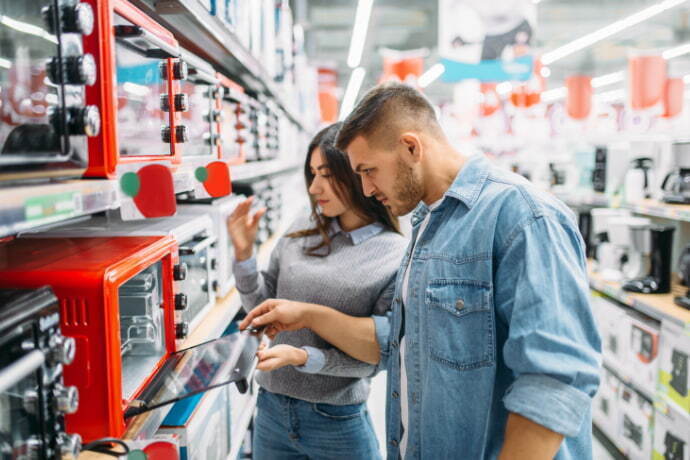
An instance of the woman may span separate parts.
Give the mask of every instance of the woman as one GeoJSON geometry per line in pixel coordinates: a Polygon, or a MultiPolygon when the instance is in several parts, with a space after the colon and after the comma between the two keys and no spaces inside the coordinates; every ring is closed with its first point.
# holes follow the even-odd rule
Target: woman
{"type": "MultiPolygon", "coordinates": [[[[340,123],[321,130],[309,145],[304,172],[312,207],[311,218],[297,221],[288,233],[280,239],[272,254],[267,272],[258,273],[252,251],[258,224],[264,209],[250,216],[251,198],[242,203],[229,218],[228,227],[235,251],[234,275],[244,308],[248,311],[270,297],[325,305],[354,316],[386,315],[393,295],[395,274],[407,243],[398,230],[397,222],[377,200],[364,196],[359,178],[354,174],[345,154],[333,147],[340,123]]],[[[377,442],[366,407],[370,377],[377,372],[376,366],[356,360],[333,347],[308,329],[278,332],[271,348],[259,351],[258,381],[261,386],[254,432],[253,453],[256,459],[380,458],[377,442]]]]}

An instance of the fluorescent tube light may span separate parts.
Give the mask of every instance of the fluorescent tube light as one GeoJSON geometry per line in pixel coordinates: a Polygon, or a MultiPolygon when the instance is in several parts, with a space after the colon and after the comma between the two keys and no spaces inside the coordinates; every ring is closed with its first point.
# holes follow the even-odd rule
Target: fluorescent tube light
{"type": "Polygon", "coordinates": [[[598,77],[592,78],[591,83],[593,88],[597,88],[605,86],[623,81],[625,77],[625,73],[622,71],[618,71],[620,72],[615,72],[603,75],[598,77]]]}
{"type": "Polygon", "coordinates": [[[341,106],[340,112],[339,121],[343,121],[350,113],[353,110],[357,96],[360,90],[366,72],[363,67],[358,67],[352,71],[341,106]]]}
{"type": "Polygon", "coordinates": [[[361,61],[365,41],[372,9],[373,5],[373,0],[359,0],[356,12],[355,23],[353,28],[353,32],[351,40],[347,63],[350,68],[354,68],[358,67],[361,61]]]}
{"type": "Polygon", "coordinates": [[[445,70],[445,66],[441,63],[437,63],[431,67],[424,73],[418,78],[418,83],[421,88],[425,88],[443,74],[445,70]]]}
{"type": "Polygon", "coordinates": [[[653,17],[669,9],[685,3],[688,0],[665,0],[656,4],[639,11],[627,17],[612,23],[600,29],[585,35],[554,50],[543,55],[541,60],[544,65],[548,65],[567,56],[590,46],[602,40],[653,17]]]}
{"type": "Polygon", "coordinates": [[[668,49],[662,53],[662,57],[668,60],[681,56],[685,54],[690,53],[690,43],[685,43],[687,44],[680,45],[674,48],[668,49]]]}

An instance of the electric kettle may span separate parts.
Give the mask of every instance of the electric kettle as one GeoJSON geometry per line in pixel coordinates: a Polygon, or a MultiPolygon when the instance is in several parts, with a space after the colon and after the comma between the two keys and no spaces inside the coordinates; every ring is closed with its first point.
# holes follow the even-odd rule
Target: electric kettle
{"type": "Polygon", "coordinates": [[[626,202],[631,203],[639,202],[644,199],[650,198],[652,185],[654,183],[653,170],[653,158],[643,157],[632,159],[631,167],[628,171],[625,178],[625,196],[626,202]]]}

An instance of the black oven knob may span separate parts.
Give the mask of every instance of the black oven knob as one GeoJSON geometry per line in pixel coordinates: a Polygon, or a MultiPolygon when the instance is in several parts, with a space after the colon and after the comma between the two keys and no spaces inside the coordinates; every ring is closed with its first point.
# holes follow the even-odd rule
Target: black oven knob
{"type": "Polygon", "coordinates": [[[201,283],[201,288],[203,292],[208,292],[208,288],[209,288],[208,284],[208,280],[204,279],[201,283]]]}
{"type": "Polygon", "coordinates": [[[210,262],[210,266],[212,270],[217,270],[218,266],[218,262],[217,259],[213,258],[212,258],[210,262]]]}
{"type": "Polygon", "coordinates": [[[173,271],[173,277],[175,281],[182,281],[186,279],[187,277],[188,271],[188,267],[186,263],[183,262],[179,264],[174,266],[173,271]]]}
{"type": "Polygon", "coordinates": [[[32,436],[25,440],[25,444],[26,460],[39,460],[43,458],[42,449],[43,451],[43,442],[38,436],[32,436]]]}
{"type": "Polygon", "coordinates": [[[60,447],[61,460],[76,460],[78,457],[82,447],[82,440],[80,435],[76,434],[72,434],[60,433],[58,440],[60,447]]]}
{"type": "MultiPolygon", "coordinates": [[[[183,126],[175,126],[175,143],[183,143],[188,141],[188,130],[186,126],[182,125],[183,126]]],[[[161,129],[161,138],[164,143],[172,143],[172,131],[170,126],[163,126],[161,129]]]]}
{"type": "Polygon", "coordinates": [[[65,414],[72,414],[77,411],[79,400],[78,389],[74,386],[67,386],[67,387],[57,384],[53,390],[54,402],[54,409],[58,412],[65,414]]]}
{"type": "Polygon", "coordinates": [[[68,132],[65,134],[72,135],[85,135],[91,137],[98,135],[101,123],[100,112],[96,106],[92,106],[81,107],[73,106],[67,108],[65,113],[62,108],[56,107],[52,109],[52,113],[50,117],[53,125],[57,132],[62,132],[62,124],[63,114],[66,114],[65,118],[68,132]]]}
{"type": "MultiPolygon", "coordinates": [[[[172,80],[186,80],[189,74],[187,63],[183,61],[179,60],[173,61],[172,74],[172,80]]],[[[159,64],[160,75],[163,80],[168,80],[168,67],[167,60],[159,64]]]]}
{"type": "Polygon", "coordinates": [[[23,407],[26,412],[32,415],[37,415],[39,411],[39,406],[38,393],[34,390],[26,390],[23,395],[23,407]]]}
{"type": "Polygon", "coordinates": [[[221,94],[221,90],[219,87],[215,86],[210,88],[208,92],[206,97],[210,98],[208,99],[220,100],[222,96],[221,94]]]}
{"type": "Polygon", "coordinates": [[[176,335],[176,339],[182,339],[186,338],[189,332],[189,326],[187,322],[176,323],[175,331],[176,335]]]}
{"type": "Polygon", "coordinates": [[[211,111],[204,116],[205,121],[219,123],[223,121],[223,113],[219,110],[216,109],[211,111]]]}
{"type": "Polygon", "coordinates": [[[53,365],[61,364],[68,365],[72,363],[75,357],[76,351],[76,343],[74,338],[56,334],[51,337],[49,343],[48,361],[53,365]]]}
{"type": "Polygon", "coordinates": [[[221,145],[222,144],[222,140],[220,135],[216,134],[210,134],[206,133],[204,137],[204,140],[206,144],[212,146],[217,147],[221,145]]]}
{"type": "Polygon", "coordinates": [[[86,85],[90,86],[95,83],[97,72],[95,60],[91,54],[86,54],[82,56],[70,56],[62,59],[62,66],[61,61],[58,57],[54,57],[47,62],[47,73],[51,81],[57,84],[61,83],[73,85],[86,85]]]}
{"type": "MultiPolygon", "coordinates": [[[[67,5],[62,7],[60,12],[61,20],[61,32],[66,33],[78,33],[84,35],[90,35],[94,29],[95,19],[93,10],[89,4],[80,2],[75,5],[67,5]]],[[[56,34],[57,30],[56,23],[57,17],[53,5],[42,8],[42,14],[48,30],[52,34],[56,34]]]]}
{"type": "Polygon", "coordinates": [[[213,280],[212,283],[212,288],[214,292],[218,292],[219,288],[219,284],[217,280],[213,280]]]}
{"type": "Polygon", "coordinates": [[[187,309],[188,305],[188,298],[186,294],[183,293],[179,293],[175,295],[174,300],[174,304],[175,310],[182,311],[187,309]]]}
{"type": "MultiPolygon", "coordinates": [[[[189,100],[187,94],[176,94],[174,97],[174,111],[179,112],[185,112],[189,110],[189,100]]],[[[160,94],[160,107],[162,111],[166,112],[170,112],[170,99],[168,94],[160,94]]]]}

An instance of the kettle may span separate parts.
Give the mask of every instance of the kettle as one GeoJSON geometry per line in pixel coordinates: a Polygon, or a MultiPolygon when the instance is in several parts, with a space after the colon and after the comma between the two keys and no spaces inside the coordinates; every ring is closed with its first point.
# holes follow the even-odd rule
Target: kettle
{"type": "Polygon", "coordinates": [[[625,177],[625,198],[627,203],[634,203],[651,197],[651,190],[654,180],[652,168],[653,162],[652,158],[643,157],[633,159],[632,164],[625,177]]]}
{"type": "Polygon", "coordinates": [[[662,183],[663,195],[663,201],[671,203],[682,204],[690,204],[690,168],[678,168],[667,175],[662,183]]]}

